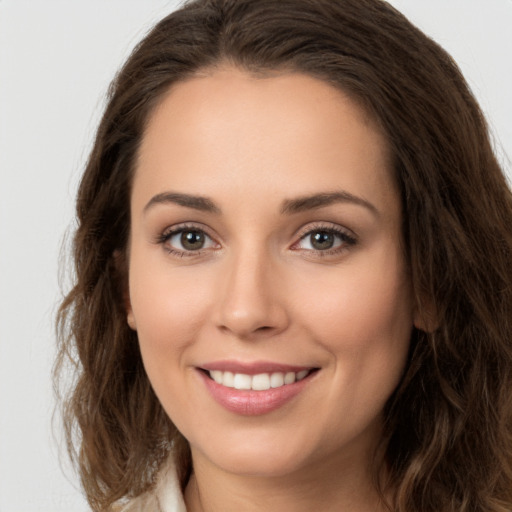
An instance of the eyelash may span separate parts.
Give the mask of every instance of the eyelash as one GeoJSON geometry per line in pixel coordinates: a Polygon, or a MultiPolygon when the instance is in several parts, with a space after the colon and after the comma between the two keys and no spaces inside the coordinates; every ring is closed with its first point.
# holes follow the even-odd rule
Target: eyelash
{"type": "Polygon", "coordinates": [[[210,236],[205,228],[197,225],[189,224],[180,224],[180,225],[167,229],[157,238],[156,243],[160,244],[163,246],[167,253],[179,258],[188,257],[196,257],[202,255],[205,251],[204,249],[194,250],[181,250],[173,248],[168,242],[174,236],[181,233],[191,232],[203,234],[215,244],[214,238],[210,236]]]}
{"type": "MultiPolygon", "coordinates": [[[[357,244],[358,240],[350,231],[331,224],[317,223],[318,224],[308,225],[301,230],[298,235],[298,241],[291,246],[292,249],[306,252],[321,257],[326,257],[336,255],[357,244]],[[336,237],[342,242],[339,246],[332,248],[323,250],[317,249],[302,249],[295,247],[309,236],[311,236],[315,233],[325,233],[336,237]]],[[[168,242],[174,236],[181,233],[193,232],[205,235],[213,244],[218,245],[213,238],[204,227],[192,224],[182,224],[165,230],[162,234],[157,237],[156,243],[162,245],[167,253],[179,258],[188,257],[198,257],[211,248],[193,250],[181,250],[173,248],[168,242]]]]}
{"type": "Polygon", "coordinates": [[[312,253],[316,256],[323,257],[334,256],[339,254],[356,245],[358,241],[354,234],[348,230],[335,225],[322,223],[316,223],[318,224],[308,225],[299,232],[299,240],[294,243],[292,247],[297,246],[299,243],[315,233],[324,233],[332,235],[338,238],[341,242],[339,246],[332,248],[323,250],[317,249],[295,249],[298,250],[303,250],[310,254],[312,253]]]}

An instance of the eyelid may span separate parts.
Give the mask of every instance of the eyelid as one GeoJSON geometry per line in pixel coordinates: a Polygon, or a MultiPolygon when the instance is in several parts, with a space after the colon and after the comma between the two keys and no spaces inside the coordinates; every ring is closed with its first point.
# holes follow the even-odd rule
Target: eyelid
{"type": "MultiPolygon", "coordinates": [[[[335,223],[323,221],[315,221],[303,226],[297,231],[290,249],[315,254],[322,256],[334,255],[344,251],[358,243],[358,237],[353,231],[345,227],[335,223]],[[305,249],[297,247],[300,242],[309,235],[320,231],[329,232],[339,237],[343,243],[339,246],[329,249],[305,249]]],[[[221,246],[216,235],[212,234],[211,229],[207,226],[199,222],[184,222],[166,227],[156,238],[155,243],[164,246],[167,251],[177,256],[185,256],[190,257],[202,255],[204,252],[219,249],[221,246]],[[178,249],[168,245],[167,243],[171,237],[179,233],[187,230],[201,232],[213,242],[214,246],[195,250],[178,249]]]]}
{"type": "Polygon", "coordinates": [[[336,255],[347,250],[358,243],[357,235],[351,230],[341,225],[329,222],[317,221],[304,226],[297,232],[296,241],[292,244],[291,249],[323,257],[336,255]],[[339,246],[328,249],[306,249],[298,247],[301,241],[313,233],[321,231],[331,233],[340,238],[342,242],[339,246]]]}
{"type": "Polygon", "coordinates": [[[316,221],[305,225],[300,228],[296,235],[299,240],[304,238],[304,237],[312,232],[319,231],[324,231],[336,233],[343,235],[352,239],[356,242],[358,238],[356,234],[351,230],[343,226],[330,222],[316,221]]]}
{"type": "Polygon", "coordinates": [[[191,231],[199,231],[203,232],[211,238],[215,240],[215,236],[211,232],[209,227],[199,222],[181,222],[181,223],[170,225],[163,229],[157,238],[167,237],[172,234],[182,231],[190,230],[191,231]]]}
{"type": "Polygon", "coordinates": [[[202,255],[206,252],[211,250],[220,248],[220,244],[209,228],[203,224],[194,222],[185,222],[173,225],[167,227],[157,235],[155,242],[156,244],[164,246],[165,250],[171,254],[182,257],[192,257],[202,255]],[[185,231],[194,231],[201,232],[213,242],[214,247],[203,248],[196,250],[189,250],[176,248],[169,245],[168,242],[173,236],[185,231]]]}

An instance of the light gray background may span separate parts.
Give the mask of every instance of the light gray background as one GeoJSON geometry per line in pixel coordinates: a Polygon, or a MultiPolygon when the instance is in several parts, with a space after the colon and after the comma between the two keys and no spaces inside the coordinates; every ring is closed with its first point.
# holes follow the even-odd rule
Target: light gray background
{"type": "MultiPolygon", "coordinates": [[[[108,83],[133,46],[153,23],[175,7],[178,1],[150,0],[0,0],[0,512],[83,512],[87,507],[65,457],[59,462],[59,430],[52,434],[51,418],[54,405],[50,375],[55,350],[53,318],[60,295],[58,283],[58,253],[63,236],[73,217],[73,196],[100,113],[108,83]]],[[[500,159],[511,177],[511,165],[506,155],[512,156],[512,0],[392,0],[393,4],[426,32],[448,49],[461,67],[490,121],[500,159]]]]}

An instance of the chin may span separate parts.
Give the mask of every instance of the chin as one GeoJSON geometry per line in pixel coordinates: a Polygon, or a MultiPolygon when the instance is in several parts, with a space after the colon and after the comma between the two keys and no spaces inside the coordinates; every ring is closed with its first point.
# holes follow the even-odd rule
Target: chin
{"type": "Polygon", "coordinates": [[[270,435],[266,438],[260,434],[257,439],[249,434],[242,436],[232,436],[214,444],[213,442],[203,450],[192,445],[193,458],[205,458],[224,471],[242,476],[269,477],[283,477],[292,473],[307,464],[306,460],[308,451],[304,444],[288,437],[289,443],[284,442],[280,436],[273,437],[270,435]]]}

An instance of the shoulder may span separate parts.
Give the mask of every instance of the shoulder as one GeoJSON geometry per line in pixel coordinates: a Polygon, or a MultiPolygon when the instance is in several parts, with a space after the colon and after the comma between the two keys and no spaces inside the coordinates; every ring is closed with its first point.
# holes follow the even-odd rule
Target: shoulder
{"type": "Polygon", "coordinates": [[[114,505],[110,512],[186,512],[186,508],[173,461],[170,459],[163,466],[158,475],[155,487],[151,490],[125,503],[114,505]]]}
{"type": "Polygon", "coordinates": [[[131,500],[127,503],[114,505],[111,510],[111,512],[160,512],[161,510],[157,501],[156,497],[153,492],[148,492],[131,500]]]}

